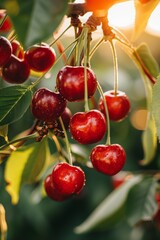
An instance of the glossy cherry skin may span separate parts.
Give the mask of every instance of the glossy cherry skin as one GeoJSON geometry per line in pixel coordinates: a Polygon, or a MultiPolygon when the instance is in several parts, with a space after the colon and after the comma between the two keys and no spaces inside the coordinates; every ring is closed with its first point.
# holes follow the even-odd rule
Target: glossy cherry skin
{"type": "MultiPolygon", "coordinates": [[[[9,17],[10,16],[7,16],[2,25],[0,23],[1,27],[0,25],[0,34],[1,32],[6,33],[10,31],[12,27],[12,23],[9,17]]],[[[4,21],[3,20],[5,17],[6,13],[4,11],[0,11],[0,21],[4,21]]]]}
{"type": "Polygon", "coordinates": [[[97,142],[101,140],[105,134],[106,132],[106,121],[104,116],[100,111],[96,110],[91,110],[87,112],[78,112],[73,115],[70,121],[70,131],[73,138],[77,141],[82,144],[92,144],[97,142]]]}
{"type": "Polygon", "coordinates": [[[23,48],[19,42],[20,41],[14,40],[11,42],[12,48],[12,54],[19,58],[20,59],[24,59],[24,52],[23,48]]]}
{"type": "Polygon", "coordinates": [[[48,45],[44,43],[40,44],[42,45],[35,45],[30,47],[25,53],[25,58],[29,65],[32,70],[39,72],[44,72],[50,69],[53,65],[56,59],[56,54],[53,48],[52,48],[48,45]]]}
{"type": "Polygon", "coordinates": [[[14,84],[20,84],[26,81],[28,78],[30,74],[30,69],[26,61],[18,58],[12,54],[8,62],[3,66],[2,71],[2,75],[3,79],[9,83],[14,84]]]}
{"type": "Polygon", "coordinates": [[[121,171],[126,161],[126,154],[122,146],[118,144],[114,144],[110,145],[101,145],[95,146],[92,150],[90,155],[90,159],[94,168],[98,171],[104,174],[109,175],[111,176],[116,174],[120,171],[121,171]]]}
{"type": "MultiPolygon", "coordinates": [[[[84,85],[85,87],[84,80],[84,67],[82,66],[64,66],[59,72],[57,76],[56,84],[59,91],[68,101],[79,101],[84,100],[84,85]]],[[[97,86],[97,82],[96,77],[92,70],[88,68],[87,69],[87,80],[88,92],[88,96],[89,98],[93,96],[96,90],[97,86]]]]}
{"type": "Polygon", "coordinates": [[[80,167],[76,166],[73,166],[67,163],[63,162],[56,165],[57,166],[53,169],[52,176],[52,180],[54,183],[55,187],[58,191],[60,193],[65,196],[70,196],[74,194],[79,194],[82,190],[85,184],[85,175],[83,171],[80,167]]]}
{"type": "Polygon", "coordinates": [[[65,200],[66,198],[65,196],[58,192],[54,185],[53,181],[52,180],[52,176],[51,174],[47,176],[44,181],[44,188],[47,194],[47,196],[51,198],[52,200],[60,202],[65,200]]]}
{"type": "Polygon", "coordinates": [[[0,36],[0,67],[4,66],[9,60],[11,56],[12,52],[12,47],[10,41],[6,38],[2,36],[0,36]]]}
{"type": "Polygon", "coordinates": [[[52,122],[58,118],[63,112],[65,110],[66,104],[66,100],[59,94],[61,93],[50,91],[49,89],[45,88],[39,88],[34,94],[32,100],[31,108],[33,116],[36,118],[40,120],[48,122],[52,122]]]}
{"type": "MultiPolygon", "coordinates": [[[[70,120],[72,116],[72,114],[69,108],[67,106],[61,116],[65,129],[68,130],[70,122],[70,120]]],[[[62,131],[62,127],[58,119],[58,124],[57,128],[62,131]]]]}
{"type": "MultiPolygon", "coordinates": [[[[110,120],[113,121],[122,121],[128,114],[130,110],[130,101],[126,94],[124,92],[120,91],[119,90],[115,96],[113,89],[104,93],[105,98],[108,109],[109,115],[110,120]]],[[[100,98],[99,105],[99,109],[104,115],[105,113],[104,102],[102,98],[100,98]]]]}

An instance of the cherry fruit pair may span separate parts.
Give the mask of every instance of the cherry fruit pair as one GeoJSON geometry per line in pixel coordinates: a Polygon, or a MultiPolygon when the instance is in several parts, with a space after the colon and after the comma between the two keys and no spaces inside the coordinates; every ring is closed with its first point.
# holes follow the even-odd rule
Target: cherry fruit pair
{"type": "Polygon", "coordinates": [[[55,61],[56,57],[56,54],[53,48],[46,44],[35,45],[30,47],[25,53],[19,42],[15,40],[11,42],[6,38],[2,36],[0,38],[0,67],[2,67],[2,78],[9,83],[14,84],[20,84],[25,82],[28,78],[30,74],[30,70],[33,70],[39,72],[45,72],[49,70],[53,65],[55,61]]]}
{"type": "Polygon", "coordinates": [[[56,201],[63,201],[74,195],[79,195],[82,190],[85,184],[85,175],[83,171],[80,167],[71,165],[67,163],[63,162],[56,165],[51,174],[47,176],[44,182],[44,187],[47,194],[50,198],[56,201]]]}

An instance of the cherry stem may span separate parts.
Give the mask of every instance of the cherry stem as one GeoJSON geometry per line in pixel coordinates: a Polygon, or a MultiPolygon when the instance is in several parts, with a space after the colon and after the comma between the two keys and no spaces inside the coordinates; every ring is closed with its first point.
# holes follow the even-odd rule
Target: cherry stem
{"type": "MultiPolygon", "coordinates": [[[[145,74],[153,85],[154,84],[156,83],[156,80],[150,73],[143,62],[138,54],[134,48],[128,41],[126,43],[125,41],[120,39],[121,38],[116,37],[116,38],[120,43],[129,48],[132,52],[132,53],[136,59],[137,61],[137,62],[142,69],[145,74]]],[[[128,51],[126,51],[130,57],[132,56],[130,55],[129,55],[128,51]]],[[[135,61],[134,57],[133,60],[135,61]]]]}
{"type": "Polygon", "coordinates": [[[88,93],[88,83],[87,72],[88,56],[88,28],[86,28],[84,34],[85,34],[84,37],[84,98],[85,104],[84,109],[85,107],[85,112],[89,111],[88,93]]]}
{"type": "Polygon", "coordinates": [[[51,137],[55,144],[58,152],[62,157],[63,155],[60,144],[56,136],[54,135],[51,136],[51,137]]]}
{"type": "Polygon", "coordinates": [[[95,52],[104,41],[105,40],[103,36],[102,40],[101,38],[98,43],[94,46],[90,52],[89,56],[89,60],[90,60],[95,52]]]}
{"type": "Polygon", "coordinates": [[[64,134],[66,146],[68,154],[69,160],[70,165],[74,164],[73,163],[71,151],[71,147],[69,142],[66,130],[61,117],[59,117],[59,120],[64,134]]]}
{"type": "Polygon", "coordinates": [[[34,133],[30,135],[29,135],[16,139],[13,140],[4,145],[3,144],[0,148],[0,150],[6,149],[4,148],[8,147],[13,144],[21,141],[27,141],[25,140],[36,138],[38,135],[38,133],[34,133]]]}
{"type": "Polygon", "coordinates": [[[97,87],[100,94],[103,100],[104,104],[105,111],[106,115],[107,127],[108,134],[107,135],[106,145],[110,145],[111,144],[110,129],[110,122],[108,108],[107,106],[105,97],[101,86],[97,80],[97,87]]]}
{"type": "Polygon", "coordinates": [[[56,39],[48,45],[50,46],[51,47],[64,35],[72,26],[73,25],[69,25],[56,39]]]}
{"type": "Polygon", "coordinates": [[[114,69],[114,94],[117,95],[118,89],[118,64],[117,55],[114,43],[113,44],[113,40],[111,40],[109,41],[112,52],[113,59],[114,69]]]}

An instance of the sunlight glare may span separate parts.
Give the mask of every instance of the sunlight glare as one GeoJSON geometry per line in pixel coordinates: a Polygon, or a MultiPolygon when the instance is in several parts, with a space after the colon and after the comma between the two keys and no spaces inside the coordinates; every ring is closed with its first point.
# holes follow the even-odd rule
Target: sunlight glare
{"type": "Polygon", "coordinates": [[[153,12],[149,20],[146,30],[147,32],[153,35],[160,36],[160,3],[153,12]]]}
{"type": "Polygon", "coordinates": [[[135,14],[134,1],[128,1],[130,2],[126,2],[114,5],[112,8],[111,7],[108,13],[109,23],[112,26],[123,28],[127,28],[132,26],[134,24],[135,14]]]}

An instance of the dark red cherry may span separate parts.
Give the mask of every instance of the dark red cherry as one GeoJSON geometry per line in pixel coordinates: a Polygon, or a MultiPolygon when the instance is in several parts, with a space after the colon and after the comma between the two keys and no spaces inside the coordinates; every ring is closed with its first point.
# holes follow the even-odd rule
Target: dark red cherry
{"type": "Polygon", "coordinates": [[[14,40],[11,42],[12,48],[12,54],[19,58],[20,59],[24,59],[24,52],[23,48],[19,42],[20,41],[14,40]]]}
{"type": "Polygon", "coordinates": [[[32,100],[31,109],[34,116],[36,118],[40,120],[48,122],[52,122],[58,118],[63,112],[65,110],[66,104],[66,100],[62,97],[60,93],[51,91],[49,89],[45,88],[39,88],[34,94],[32,100]]]}
{"type": "Polygon", "coordinates": [[[111,145],[101,145],[95,146],[92,150],[90,155],[90,159],[92,163],[94,168],[98,171],[104,174],[109,175],[111,176],[116,174],[120,171],[121,171],[126,161],[126,154],[122,146],[118,144],[113,144],[111,145]]]}
{"type": "Polygon", "coordinates": [[[4,66],[9,60],[11,56],[12,52],[12,47],[10,41],[6,38],[2,36],[0,36],[0,67],[4,66]]]}
{"type": "MultiPolygon", "coordinates": [[[[128,114],[130,109],[130,103],[129,99],[125,93],[119,90],[115,96],[114,90],[112,90],[104,93],[105,98],[108,109],[109,115],[110,120],[115,121],[120,121],[124,119],[128,114]]],[[[105,113],[104,102],[102,98],[101,98],[99,102],[99,109],[104,115],[105,113]]]]}
{"type": "MultiPolygon", "coordinates": [[[[56,83],[57,83],[57,87],[60,93],[69,101],[77,101],[84,100],[84,67],[82,66],[65,66],[58,72],[56,83]]],[[[97,86],[97,82],[96,77],[92,70],[88,68],[87,69],[87,80],[88,92],[88,96],[89,98],[93,96],[96,90],[97,86]]]]}
{"type": "Polygon", "coordinates": [[[63,201],[67,198],[66,197],[62,195],[62,194],[58,192],[54,185],[53,181],[52,180],[52,176],[51,174],[49,175],[45,178],[44,184],[44,188],[47,194],[47,196],[51,198],[52,200],[57,201],[63,201]]]}
{"type": "Polygon", "coordinates": [[[87,112],[78,112],[73,115],[70,121],[70,131],[73,138],[77,141],[82,144],[90,144],[95,143],[101,140],[105,134],[106,132],[106,121],[104,116],[100,111],[96,110],[91,110],[87,112]]]}
{"type": "Polygon", "coordinates": [[[12,27],[12,23],[10,17],[8,16],[5,18],[6,14],[6,12],[2,10],[0,10],[0,22],[1,20],[0,27],[0,34],[1,32],[6,33],[10,31],[12,27]],[[4,21],[3,22],[4,17],[5,19],[4,21]]]}
{"type": "Polygon", "coordinates": [[[13,55],[12,54],[8,62],[3,66],[2,71],[2,75],[3,79],[9,83],[16,84],[20,84],[24,82],[28,79],[30,73],[30,69],[26,61],[24,60],[22,60],[13,55]]]}
{"type": "Polygon", "coordinates": [[[56,189],[58,190],[58,192],[65,196],[69,196],[75,194],[79,194],[82,190],[85,184],[85,175],[83,171],[80,167],[76,166],[73,166],[67,163],[63,163],[65,162],[55,165],[57,166],[53,169],[52,176],[52,180],[56,189]]]}
{"type": "Polygon", "coordinates": [[[48,70],[52,67],[54,63],[56,58],[56,54],[53,48],[52,48],[48,45],[44,43],[40,44],[42,45],[35,45],[30,47],[25,53],[25,58],[29,65],[32,70],[39,72],[44,72],[48,70]]]}
{"type": "MultiPolygon", "coordinates": [[[[67,106],[61,116],[65,129],[67,130],[69,127],[70,120],[72,116],[72,114],[69,108],[67,106]]],[[[57,128],[61,131],[62,131],[62,127],[58,119],[58,124],[57,128]]]]}

